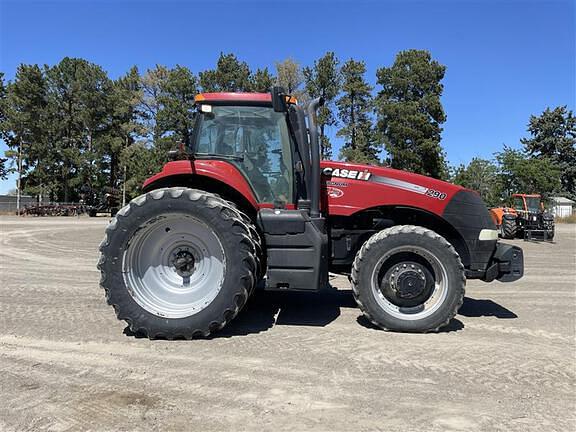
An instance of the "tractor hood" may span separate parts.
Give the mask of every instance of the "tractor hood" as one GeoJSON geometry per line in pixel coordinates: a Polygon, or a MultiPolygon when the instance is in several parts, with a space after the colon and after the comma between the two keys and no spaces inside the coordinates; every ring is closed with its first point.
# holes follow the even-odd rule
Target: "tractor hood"
{"type": "Polygon", "coordinates": [[[471,270],[483,270],[493,254],[497,240],[497,231],[489,212],[480,196],[475,192],[459,186],[429,177],[384,167],[379,167],[328,161],[323,161],[321,165],[323,195],[323,208],[327,207],[329,216],[349,216],[367,209],[382,207],[408,208],[433,214],[450,225],[460,236],[470,254],[466,261],[471,270]]]}
{"type": "Polygon", "coordinates": [[[436,179],[390,168],[330,161],[321,161],[322,188],[324,188],[330,215],[347,216],[368,208],[382,206],[405,206],[419,208],[438,215],[442,215],[447,205],[458,192],[467,190],[459,186],[436,179]]]}

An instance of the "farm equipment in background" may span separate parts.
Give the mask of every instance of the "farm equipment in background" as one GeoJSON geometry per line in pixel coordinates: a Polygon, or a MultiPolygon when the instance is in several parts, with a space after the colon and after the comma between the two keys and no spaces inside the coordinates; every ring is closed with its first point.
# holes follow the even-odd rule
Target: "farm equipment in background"
{"type": "Polygon", "coordinates": [[[223,328],[239,313],[257,287],[265,290],[315,292],[328,286],[328,271],[349,276],[353,294],[364,316],[374,325],[391,331],[428,332],[447,326],[463,303],[466,279],[512,282],[523,276],[523,253],[520,247],[499,243],[497,230],[481,197],[471,190],[428,177],[384,167],[321,160],[316,112],[323,102],[321,98],[313,99],[305,109],[277,86],[270,93],[206,93],[197,95],[194,130],[184,152],[144,183],[144,193],[119,210],[106,229],[98,265],[107,300],[121,320],[127,321],[133,333],[166,339],[204,337],[223,328]]]}
{"type": "Polygon", "coordinates": [[[520,236],[526,240],[553,240],[555,232],[554,221],[554,216],[545,210],[540,194],[512,194],[513,207],[500,207],[490,209],[490,212],[499,232],[500,237],[506,239],[512,239],[520,236]]]}
{"type": "Polygon", "coordinates": [[[22,216],[77,216],[85,212],[85,208],[84,204],[72,203],[67,204],[63,203],[50,203],[46,204],[35,204],[26,206],[21,213],[22,216]]]}
{"type": "Polygon", "coordinates": [[[87,214],[91,217],[95,217],[100,213],[107,213],[114,217],[119,207],[119,197],[120,193],[117,189],[107,188],[100,192],[95,191],[87,185],[83,185],[80,191],[80,203],[57,203],[35,204],[26,206],[22,212],[22,216],[78,216],[83,214],[87,214]]]}
{"type": "Polygon", "coordinates": [[[101,191],[96,191],[86,184],[81,187],[81,195],[82,199],[81,202],[83,205],[86,213],[91,217],[95,217],[100,213],[107,213],[111,216],[115,215],[119,208],[120,202],[120,191],[114,188],[106,187],[101,191]]]}

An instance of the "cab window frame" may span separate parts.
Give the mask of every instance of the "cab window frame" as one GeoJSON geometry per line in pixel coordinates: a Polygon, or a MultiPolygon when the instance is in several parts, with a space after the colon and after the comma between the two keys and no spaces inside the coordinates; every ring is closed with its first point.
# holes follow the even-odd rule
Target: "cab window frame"
{"type": "MultiPolygon", "coordinates": [[[[230,105],[229,104],[211,104],[212,108],[212,112],[203,112],[198,110],[196,116],[190,149],[193,159],[202,160],[219,160],[227,162],[233,165],[244,178],[250,187],[254,196],[259,204],[274,204],[278,197],[273,195],[271,199],[264,199],[259,192],[248,175],[245,168],[243,155],[230,155],[214,153],[205,153],[199,152],[199,146],[204,125],[206,119],[206,115],[214,115],[214,111],[220,108],[264,108],[274,112],[271,104],[250,104],[250,103],[230,105]]],[[[279,138],[282,150],[284,148],[283,139],[288,139],[289,157],[289,162],[279,163],[285,167],[289,172],[288,196],[285,204],[296,204],[298,192],[296,182],[296,175],[295,166],[297,158],[295,152],[296,144],[286,115],[282,114],[284,118],[285,126],[278,129],[279,138]]],[[[272,191],[272,184],[268,182],[269,187],[272,191]]],[[[280,175],[276,180],[282,177],[281,170],[280,175]]]]}

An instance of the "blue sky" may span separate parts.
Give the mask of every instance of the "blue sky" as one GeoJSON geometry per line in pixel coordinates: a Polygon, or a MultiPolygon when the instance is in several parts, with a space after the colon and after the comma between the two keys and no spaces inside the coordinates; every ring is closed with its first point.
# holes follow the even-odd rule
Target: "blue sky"
{"type": "MultiPolygon", "coordinates": [[[[466,163],[474,156],[490,157],[504,144],[518,146],[520,138],[526,135],[526,125],[531,114],[538,114],[549,106],[567,105],[574,111],[576,92],[576,14],[574,0],[540,1],[520,0],[486,1],[405,1],[182,1],[136,0],[98,1],[0,0],[0,70],[11,80],[19,63],[55,64],[65,56],[78,56],[101,65],[114,79],[136,64],[142,71],[156,64],[188,66],[194,73],[213,67],[220,52],[233,52],[252,67],[273,67],[275,61],[291,57],[308,66],[327,51],[334,51],[341,60],[352,58],[365,60],[368,69],[367,78],[374,85],[376,68],[392,64],[397,51],[413,48],[429,50],[435,59],[447,66],[442,100],[448,119],[444,126],[442,143],[452,164],[466,163]]],[[[13,178],[0,184],[0,194],[14,187],[13,178]]]]}

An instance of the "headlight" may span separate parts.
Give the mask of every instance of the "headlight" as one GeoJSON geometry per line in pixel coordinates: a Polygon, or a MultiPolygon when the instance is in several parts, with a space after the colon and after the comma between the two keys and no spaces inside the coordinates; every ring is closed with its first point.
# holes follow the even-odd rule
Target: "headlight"
{"type": "Polygon", "coordinates": [[[537,221],[537,217],[535,216],[533,216],[533,221],[536,222],[537,221]]]}

